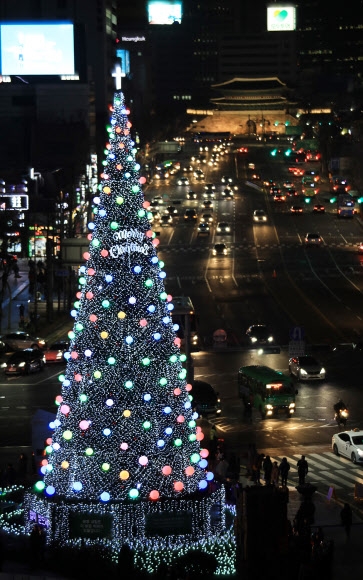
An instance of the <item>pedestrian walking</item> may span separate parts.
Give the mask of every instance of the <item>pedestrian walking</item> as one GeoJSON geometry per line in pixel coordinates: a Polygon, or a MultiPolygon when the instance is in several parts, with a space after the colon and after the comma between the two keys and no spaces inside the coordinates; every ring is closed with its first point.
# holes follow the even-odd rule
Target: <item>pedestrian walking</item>
{"type": "Polygon", "coordinates": [[[129,577],[131,578],[135,572],[134,555],[133,551],[128,544],[123,544],[120,549],[118,556],[117,566],[118,574],[119,578],[129,577]]]}
{"type": "Polygon", "coordinates": [[[214,457],[217,447],[217,440],[218,442],[216,426],[212,424],[210,429],[209,438],[209,447],[210,455],[214,457]]]}
{"type": "Polygon", "coordinates": [[[281,477],[281,483],[282,487],[286,487],[287,486],[287,482],[288,474],[290,469],[290,465],[288,462],[286,457],[283,457],[283,458],[279,466],[279,470],[281,477]]]}
{"type": "Polygon", "coordinates": [[[214,472],[216,477],[219,481],[224,482],[226,481],[226,477],[229,465],[229,464],[226,459],[223,458],[217,462],[214,472]]]}
{"type": "Polygon", "coordinates": [[[247,475],[251,477],[252,477],[253,473],[253,467],[255,462],[257,458],[257,452],[255,444],[254,445],[253,443],[248,445],[247,458],[247,475]]]}
{"type": "Polygon", "coordinates": [[[299,481],[299,485],[304,485],[306,476],[308,473],[308,463],[306,460],[304,455],[303,454],[299,460],[298,459],[297,465],[299,481]]]}
{"type": "Polygon", "coordinates": [[[340,513],[341,522],[345,530],[347,538],[348,540],[350,537],[351,528],[352,522],[352,511],[350,506],[348,503],[344,503],[344,505],[340,513]]]}
{"type": "Polygon", "coordinates": [[[19,328],[20,328],[24,329],[25,313],[25,308],[23,304],[22,303],[19,307],[19,328]]]}
{"type": "Polygon", "coordinates": [[[21,278],[21,275],[19,273],[19,268],[18,264],[16,260],[15,259],[12,267],[14,274],[15,278],[21,278]]]}
{"type": "Polygon", "coordinates": [[[33,295],[35,290],[35,286],[37,277],[36,271],[34,267],[31,267],[29,270],[28,277],[29,283],[29,287],[28,292],[29,290],[29,295],[33,295]]]}
{"type": "Polygon", "coordinates": [[[28,458],[26,454],[25,453],[21,453],[19,457],[18,464],[18,476],[19,482],[23,485],[26,483],[27,475],[28,458]]]}
{"type": "Polygon", "coordinates": [[[4,293],[5,290],[8,286],[8,279],[9,273],[6,271],[4,271],[2,277],[2,292],[4,293]]]}
{"type": "Polygon", "coordinates": [[[36,475],[37,473],[37,462],[36,457],[34,451],[32,451],[31,460],[31,471],[33,475],[36,475]]]}
{"type": "Polygon", "coordinates": [[[278,464],[275,460],[272,465],[271,478],[271,484],[278,488],[279,485],[279,469],[278,464]]]}
{"type": "Polygon", "coordinates": [[[267,455],[264,460],[262,466],[264,473],[264,478],[266,486],[271,484],[271,479],[272,467],[273,467],[271,459],[269,455],[267,455]]]}
{"type": "Polygon", "coordinates": [[[12,464],[13,463],[8,463],[7,466],[5,473],[5,481],[7,486],[12,486],[15,484],[17,475],[16,471],[12,464]]]}
{"type": "Polygon", "coordinates": [[[256,485],[261,485],[261,480],[260,482],[261,475],[261,471],[264,458],[265,457],[263,453],[258,455],[254,463],[253,468],[252,476],[253,480],[256,485]]]}
{"type": "Polygon", "coordinates": [[[39,564],[40,565],[44,558],[45,536],[42,528],[37,524],[35,524],[30,534],[29,542],[30,546],[30,566],[31,570],[35,570],[39,564]]]}

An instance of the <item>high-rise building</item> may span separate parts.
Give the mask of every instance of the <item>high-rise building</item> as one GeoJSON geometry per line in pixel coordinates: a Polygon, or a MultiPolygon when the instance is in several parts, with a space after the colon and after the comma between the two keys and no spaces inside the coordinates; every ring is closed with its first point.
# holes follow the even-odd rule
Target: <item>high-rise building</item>
{"type": "MultiPolygon", "coordinates": [[[[212,85],[241,77],[254,78],[277,77],[296,91],[308,107],[335,107],[348,106],[347,101],[353,106],[360,101],[363,70],[361,57],[363,17],[362,0],[347,0],[343,10],[341,6],[327,6],[319,0],[274,3],[268,0],[251,3],[243,3],[239,0],[183,0],[181,22],[171,25],[148,23],[148,0],[140,0],[138,6],[139,24],[141,16],[148,43],[148,58],[150,62],[150,81],[147,88],[153,113],[157,116],[166,110],[171,119],[183,114],[188,109],[205,109],[211,106],[210,99],[215,96],[212,85]],[[293,30],[267,31],[267,8],[275,6],[280,10],[285,7],[296,8],[296,25],[293,30]]],[[[127,31],[127,14],[122,24],[127,31]]],[[[130,25],[135,26],[135,15],[130,25]]]]}
{"type": "MultiPolygon", "coordinates": [[[[10,23],[43,24],[69,22],[74,25],[74,74],[67,75],[51,74],[46,70],[40,69],[36,74],[2,75],[0,87],[0,125],[2,133],[7,135],[7,140],[2,140],[0,147],[0,170],[25,170],[28,166],[44,171],[65,168],[69,181],[73,181],[84,168],[92,153],[102,160],[105,137],[105,126],[108,120],[107,106],[112,103],[114,87],[110,73],[115,64],[115,43],[117,27],[117,0],[111,0],[38,0],[19,0],[15,3],[10,0],[3,0],[0,4],[0,24],[5,25],[10,23]],[[17,158],[13,158],[11,144],[16,144],[17,158]]],[[[64,45],[64,52],[72,47],[64,45]]]]}

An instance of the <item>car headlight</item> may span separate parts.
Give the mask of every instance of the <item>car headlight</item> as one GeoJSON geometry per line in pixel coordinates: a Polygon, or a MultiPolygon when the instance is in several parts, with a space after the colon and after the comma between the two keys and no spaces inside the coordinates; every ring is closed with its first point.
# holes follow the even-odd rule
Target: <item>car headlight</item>
{"type": "Polygon", "coordinates": [[[273,405],[269,404],[267,404],[266,407],[267,410],[272,410],[273,409],[273,405]]]}
{"type": "Polygon", "coordinates": [[[325,368],[323,366],[320,371],[320,374],[325,374],[326,372],[325,368]]]}
{"type": "Polygon", "coordinates": [[[257,338],[255,337],[251,337],[251,342],[253,343],[257,342],[257,338]]]}
{"type": "Polygon", "coordinates": [[[267,340],[269,341],[267,342],[273,342],[273,340],[274,340],[272,336],[269,336],[267,340]]]}
{"type": "Polygon", "coordinates": [[[290,409],[295,408],[295,403],[293,402],[289,404],[289,407],[290,409]]]}
{"type": "Polygon", "coordinates": [[[39,344],[45,345],[45,340],[39,340],[39,342],[38,340],[39,344]]]}
{"type": "Polygon", "coordinates": [[[7,364],[5,362],[1,364],[1,368],[7,368],[7,364]]]}
{"type": "Polygon", "coordinates": [[[24,367],[26,363],[24,361],[18,364],[19,369],[20,367],[24,367]]]}
{"type": "Polygon", "coordinates": [[[308,374],[304,369],[300,369],[300,374],[303,375],[307,375],[308,374]]]}
{"type": "Polygon", "coordinates": [[[263,221],[267,221],[267,220],[266,216],[263,216],[263,221]]]}
{"type": "Polygon", "coordinates": [[[363,457],[363,450],[362,450],[358,448],[357,451],[359,456],[362,457],[363,457]]]}

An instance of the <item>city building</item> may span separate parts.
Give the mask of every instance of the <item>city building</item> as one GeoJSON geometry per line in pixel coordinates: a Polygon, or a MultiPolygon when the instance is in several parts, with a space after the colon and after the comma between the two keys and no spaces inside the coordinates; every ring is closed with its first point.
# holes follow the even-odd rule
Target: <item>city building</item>
{"type": "Polygon", "coordinates": [[[36,229],[46,239],[49,235],[49,224],[56,229],[59,237],[77,235],[85,231],[89,209],[89,199],[97,186],[106,140],[106,126],[109,120],[109,107],[113,100],[114,84],[111,74],[116,62],[117,0],[92,0],[86,3],[82,0],[41,1],[20,0],[15,4],[9,0],[4,0],[0,5],[2,68],[0,80],[0,130],[4,137],[0,142],[0,176],[6,182],[15,183],[24,178],[28,179],[29,199],[29,214],[37,215],[40,208],[51,216],[43,218],[36,229]],[[64,221],[64,209],[67,215],[64,221]]]}

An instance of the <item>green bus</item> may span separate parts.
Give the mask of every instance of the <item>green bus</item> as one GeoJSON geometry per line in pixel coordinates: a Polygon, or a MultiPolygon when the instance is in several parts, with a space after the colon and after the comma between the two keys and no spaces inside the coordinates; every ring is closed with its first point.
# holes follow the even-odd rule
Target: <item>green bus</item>
{"type": "Polygon", "coordinates": [[[290,418],[295,412],[295,395],[299,393],[295,388],[291,378],[278,371],[263,365],[241,366],[238,372],[238,393],[247,407],[248,403],[261,412],[261,418],[276,416],[283,414],[290,418]]]}

